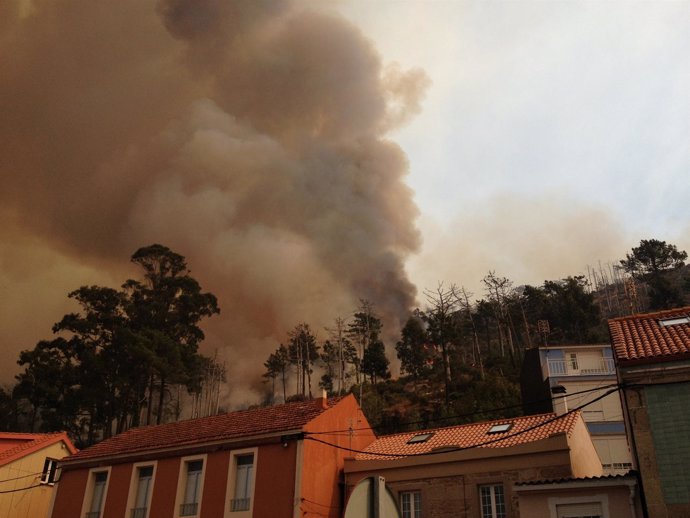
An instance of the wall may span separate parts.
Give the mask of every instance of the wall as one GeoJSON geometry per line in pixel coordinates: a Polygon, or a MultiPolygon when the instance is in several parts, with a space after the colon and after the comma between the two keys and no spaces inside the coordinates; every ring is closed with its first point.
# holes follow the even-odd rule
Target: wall
{"type": "Polygon", "coordinates": [[[574,503],[601,502],[604,513],[603,518],[643,518],[642,509],[638,498],[634,498],[634,512],[630,505],[630,489],[626,485],[603,487],[593,486],[585,488],[567,488],[539,491],[519,491],[519,503],[520,515],[527,518],[555,518],[554,507],[559,503],[574,503]]]}
{"type": "Polygon", "coordinates": [[[475,518],[480,516],[478,486],[490,484],[503,484],[509,518],[515,518],[520,515],[517,495],[511,490],[514,483],[524,481],[568,477],[573,476],[567,436],[561,434],[541,441],[509,448],[481,448],[426,457],[419,457],[391,460],[361,461],[347,460],[345,465],[347,488],[351,491],[360,479],[379,474],[384,477],[389,488],[398,496],[401,491],[420,490],[423,516],[437,518],[475,518]]]}
{"type": "MultiPolygon", "coordinates": [[[[337,517],[341,515],[343,507],[343,497],[341,484],[341,476],[345,458],[354,456],[353,452],[305,439],[303,443],[303,449],[301,486],[302,512],[331,517],[337,517]]],[[[321,433],[313,436],[325,442],[345,448],[361,451],[375,440],[375,436],[353,395],[349,395],[333,407],[316,418],[305,427],[305,431],[320,432],[337,432],[330,434],[321,433]],[[354,429],[352,435],[341,432],[350,428],[354,429]]]]}
{"type": "Polygon", "coordinates": [[[44,463],[47,457],[58,459],[65,457],[69,452],[61,441],[41,449],[4,466],[0,467],[0,480],[8,480],[0,485],[0,491],[14,491],[0,494],[0,518],[42,518],[48,515],[50,504],[53,497],[54,486],[44,485],[39,485],[44,463]],[[22,490],[27,487],[37,486],[31,489],[22,490]]]}

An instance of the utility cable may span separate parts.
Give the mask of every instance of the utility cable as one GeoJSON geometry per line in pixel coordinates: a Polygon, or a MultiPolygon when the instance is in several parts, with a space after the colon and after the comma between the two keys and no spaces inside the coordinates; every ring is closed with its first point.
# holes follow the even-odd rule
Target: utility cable
{"type": "MultiPolygon", "coordinates": [[[[441,417],[425,420],[412,421],[400,423],[399,426],[409,426],[417,424],[425,424],[479,415],[496,412],[500,412],[524,407],[524,405],[531,405],[565,398],[598,391],[615,387],[621,387],[617,382],[610,385],[598,386],[594,388],[557,396],[520,404],[501,407],[493,408],[467,413],[441,417]]],[[[342,429],[329,431],[305,432],[309,435],[336,435],[349,433],[355,431],[359,431],[382,428],[386,425],[376,425],[378,426],[342,429]]]]}
{"type": "Polygon", "coordinates": [[[38,475],[42,475],[44,473],[42,472],[37,472],[35,473],[29,474],[13,478],[0,480],[0,483],[8,482],[17,480],[25,478],[34,477],[38,475]]]}
{"type": "Polygon", "coordinates": [[[0,494],[5,494],[18,492],[32,489],[38,487],[42,486],[44,484],[35,484],[37,485],[28,486],[23,488],[19,488],[11,490],[6,490],[0,491],[0,494]]]}
{"type": "Polygon", "coordinates": [[[552,418],[522,430],[486,441],[472,445],[463,447],[445,448],[443,450],[417,453],[380,453],[349,448],[318,439],[309,435],[305,436],[305,440],[309,440],[342,450],[362,454],[393,458],[417,457],[435,455],[449,453],[474,449],[510,439],[547,425],[560,419],[562,419],[598,401],[611,394],[621,390],[617,387],[608,391],[600,396],[561,415],[552,418]]]}

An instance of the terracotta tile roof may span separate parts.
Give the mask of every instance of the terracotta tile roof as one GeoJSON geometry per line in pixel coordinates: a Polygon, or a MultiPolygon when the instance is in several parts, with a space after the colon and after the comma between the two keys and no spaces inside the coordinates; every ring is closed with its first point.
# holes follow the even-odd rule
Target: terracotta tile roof
{"type": "MultiPolygon", "coordinates": [[[[291,403],[270,407],[239,411],[225,414],[164,424],[134,428],[83,450],[66,460],[67,464],[76,461],[123,455],[147,451],[153,452],[174,447],[182,447],[219,441],[247,438],[255,436],[275,434],[292,430],[298,430],[325,411],[321,399],[291,403]]],[[[329,409],[337,404],[344,397],[327,399],[329,409]]]]}
{"type": "Polygon", "coordinates": [[[0,467],[41,449],[63,440],[71,454],[78,452],[64,431],[59,433],[37,434],[11,433],[0,433],[0,467]],[[2,447],[3,444],[11,446],[7,448],[2,447]]]}
{"type": "Polygon", "coordinates": [[[660,325],[658,321],[676,317],[690,316],[690,306],[659,312],[635,315],[613,319],[608,322],[612,344],[617,358],[624,363],[648,360],[659,361],[666,361],[678,359],[683,355],[690,355],[690,323],[682,323],[666,326],[660,325]]]}
{"type": "Polygon", "coordinates": [[[626,472],[621,474],[584,477],[568,477],[555,479],[535,480],[520,482],[516,482],[515,486],[531,486],[547,484],[562,484],[574,482],[589,482],[619,480],[624,480],[635,479],[637,475],[636,470],[629,470],[626,472]]]}
{"type": "Polygon", "coordinates": [[[532,442],[547,438],[555,434],[564,433],[570,435],[577,420],[581,419],[579,412],[574,412],[557,419],[553,413],[484,422],[383,436],[367,447],[364,453],[357,454],[355,458],[361,460],[400,458],[406,455],[421,454],[443,449],[479,447],[492,448],[503,448],[532,442]],[[411,438],[426,433],[434,433],[426,442],[407,444],[411,438]],[[492,427],[500,424],[511,424],[510,430],[502,433],[488,433],[492,427]],[[390,456],[398,453],[402,454],[399,456],[390,456]]]}

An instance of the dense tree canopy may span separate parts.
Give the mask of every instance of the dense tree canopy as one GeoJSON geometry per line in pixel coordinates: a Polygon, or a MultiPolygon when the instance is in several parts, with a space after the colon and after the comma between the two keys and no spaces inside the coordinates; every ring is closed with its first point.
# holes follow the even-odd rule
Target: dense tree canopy
{"type": "Polygon", "coordinates": [[[25,369],[17,378],[14,396],[30,403],[30,427],[45,430],[69,429],[77,441],[85,445],[141,422],[142,409],[146,409],[146,423],[151,422],[153,412],[158,423],[164,419],[170,384],[184,385],[190,390],[199,388],[204,363],[197,349],[204,336],[199,324],[202,319],[219,312],[216,297],[209,293],[203,293],[197,281],[190,276],[184,257],[158,244],[136,250],[131,260],[144,269],[143,280],[127,280],[120,291],[100,286],[83,286],[68,295],[79,303],[81,311],[65,315],[52,329],[58,338],[39,342],[33,350],[21,352],[19,362],[25,369]]]}

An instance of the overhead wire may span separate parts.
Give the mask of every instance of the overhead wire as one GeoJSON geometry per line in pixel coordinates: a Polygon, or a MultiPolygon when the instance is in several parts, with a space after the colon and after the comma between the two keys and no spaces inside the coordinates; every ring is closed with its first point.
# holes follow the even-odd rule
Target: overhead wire
{"type": "MultiPolygon", "coordinates": [[[[457,414],[424,420],[411,421],[399,423],[399,426],[410,426],[418,424],[426,424],[436,422],[468,417],[497,412],[521,408],[525,405],[531,405],[565,398],[621,386],[617,383],[606,385],[571,393],[519,404],[474,411],[469,413],[457,414]]],[[[355,431],[359,431],[383,428],[384,425],[377,426],[352,428],[313,432],[305,432],[311,435],[333,435],[346,434],[355,431]]]]}
{"type": "Polygon", "coordinates": [[[309,440],[342,450],[358,454],[364,454],[390,458],[397,458],[416,457],[436,455],[468,450],[485,446],[519,436],[564,418],[620,390],[620,387],[616,387],[584,404],[570,410],[564,413],[537,424],[516,432],[479,443],[463,447],[444,448],[443,450],[424,452],[410,453],[404,452],[392,453],[376,452],[354,449],[324,441],[310,435],[305,435],[304,439],[309,440]]]}

